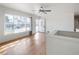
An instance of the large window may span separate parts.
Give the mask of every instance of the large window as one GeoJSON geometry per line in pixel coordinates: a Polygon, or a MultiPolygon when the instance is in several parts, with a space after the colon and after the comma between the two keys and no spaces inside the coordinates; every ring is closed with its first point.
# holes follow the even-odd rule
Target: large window
{"type": "Polygon", "coordinates": [[[30,17],[20,16],[16,15],[12,15],[6,14],[5,16],[4,29],[5,34],[18,33],[26,31],[31,31],[31,18],[30,17]]]}

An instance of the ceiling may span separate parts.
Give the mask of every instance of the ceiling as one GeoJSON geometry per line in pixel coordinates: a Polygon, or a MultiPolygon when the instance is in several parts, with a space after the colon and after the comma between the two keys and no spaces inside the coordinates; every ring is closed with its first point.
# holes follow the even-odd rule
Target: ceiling
{"type": "MultiPolygon", "coordinates": [[[[18,10],[25,12],[27,12],[32,13],[34,9],[35,10],[38,10],[42,4],[43,5],[45,4],[37,3],[4,3],[0,4],[0,5],[4,6],[18,10]]],[[[48,7],[47,3],[45,6],[46,7],[48,7]]]]}
{"type": "MultiPolygon", "coordinates": [[[[53,9],[51,8],[59,3],[1,3],[0,5],[4,6],[15,9],[15,10],[19,10],[24,12],[33,13],[33,10],[37,10],[42,6],[46,7],[44,8],[53,9]]],[[[79,14],[79,4],[77,3],[73,3],[71,4],[75,6],[73,6],[74,10],[74,14],[79,14]]]]}

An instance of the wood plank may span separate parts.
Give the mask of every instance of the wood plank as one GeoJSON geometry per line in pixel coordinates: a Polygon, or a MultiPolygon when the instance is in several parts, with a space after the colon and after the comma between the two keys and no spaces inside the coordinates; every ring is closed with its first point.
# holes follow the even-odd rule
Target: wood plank
{"type": "Polygon", "coordinates": [[[37,33],[34,35],[22,38],[18,40],[11,42],[6,43],[8,44],[4,44],[0,45],[0,54],[7,55],[46,55],[46,46],[45,33],[37,33]]]}

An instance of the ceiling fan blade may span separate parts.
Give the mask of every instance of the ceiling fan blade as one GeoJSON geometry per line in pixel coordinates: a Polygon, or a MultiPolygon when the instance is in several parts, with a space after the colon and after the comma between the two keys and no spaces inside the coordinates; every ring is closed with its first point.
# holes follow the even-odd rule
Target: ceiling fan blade
{"type": "Polygon", "coordinates": [[[44,10],[47,12],[51,12],[51,10],[44,10]]]}
{"type": "Polygon", "coordinates": [[[51,12],[51,10],[38,10],[41,12],[51,12]]]}

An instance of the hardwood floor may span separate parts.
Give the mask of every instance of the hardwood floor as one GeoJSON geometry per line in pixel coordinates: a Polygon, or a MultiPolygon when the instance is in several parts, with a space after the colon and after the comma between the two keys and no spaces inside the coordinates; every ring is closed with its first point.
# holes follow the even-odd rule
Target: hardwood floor
{"type": "Polygon", "coordinates": [[[46,46],[45,33],[36,33],[36,34],[28,37],[22,38],[19,40],[15,40],[17,41],[10,42],[1,46],[0,47],[0,54],[3,55],[45,55],[46,53],[46,46]]]}

